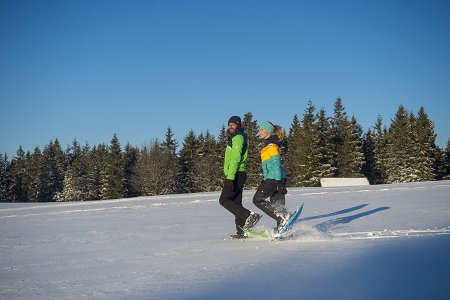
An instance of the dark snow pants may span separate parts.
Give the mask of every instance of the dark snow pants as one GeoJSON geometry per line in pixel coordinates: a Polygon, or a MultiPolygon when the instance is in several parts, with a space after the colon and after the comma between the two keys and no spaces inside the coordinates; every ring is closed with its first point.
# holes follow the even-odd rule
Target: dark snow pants
{"type": "Polygon", "coordinates": [[[262,181],[255,194],[253,198],[253,203],[260,209],[269,216],[277,221],[277,226],[279,225],[280,215],[284,215],[288,212],[284,205],[285,205],[285,195],[280,193],[277,186],[278,182],[275,180],[266,180],[262,181]]]}
{"type": "Polygon", "coordinates": [[[237,172],[235,177],[234,184],[234,190],[229,190],[225,184],[219,199],[219,203],[225,208],[232,213],[235,217],[235,221],[236,229],[238,233],[243,233],[242,229],[241,229],[244,225],[246,220],[251,212],[242,206],[242,198],[243,188],[247,178],[246,172],[237,172]]]}

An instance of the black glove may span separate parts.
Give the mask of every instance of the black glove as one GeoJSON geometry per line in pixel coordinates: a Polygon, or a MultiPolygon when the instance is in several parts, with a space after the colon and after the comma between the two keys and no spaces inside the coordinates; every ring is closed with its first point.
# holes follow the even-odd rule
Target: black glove
{"type": "Polygon", "coordinates": [[[282,181],[277,181],[277,188],[281,195],[282,194],[287,194],[287,190],[285,186],[285,180],[280,180],[282,181]]]}
{"type": "Polygon", "coordinates": [[[229,191],[234,192],[235,190],[236,189],[234,180],[226,179],[224,184],[224,188],[229,191]]]}

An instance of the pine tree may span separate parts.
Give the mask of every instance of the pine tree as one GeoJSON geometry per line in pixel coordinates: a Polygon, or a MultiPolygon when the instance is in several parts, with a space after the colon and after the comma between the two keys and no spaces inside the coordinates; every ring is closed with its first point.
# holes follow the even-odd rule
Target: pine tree
{"type": "Polygon", "coordinates": [[[108,154],[106,158],[106,163],[102,172],[102,178],[101,199],[118,199],[126,196],[124,166],[123,157],[119,141],[115,133],[108,149],[108,154]]]}
{"type": "Polygon", "coordinates": [[[249,112],[243,116],[242,126],[247,134],[248,161],[247,162],[247,180],[245,186],[246,189],[250,189],[258,187],[262,179],[261,163],[260,156],[261,144],[262,146],[261,140],[259,136],[259,128],[256,120],[253,120],[253,114],[249,112]]]}

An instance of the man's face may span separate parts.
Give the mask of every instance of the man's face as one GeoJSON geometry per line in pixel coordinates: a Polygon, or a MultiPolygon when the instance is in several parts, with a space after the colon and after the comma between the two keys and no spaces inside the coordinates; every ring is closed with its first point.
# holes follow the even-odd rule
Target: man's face
{"type": "Polygon", "coordinates": [[[233,123],[229,123],[228,126],[228,132],[231,134],[235,133],[238,127],[237,125],[233,123]]]}

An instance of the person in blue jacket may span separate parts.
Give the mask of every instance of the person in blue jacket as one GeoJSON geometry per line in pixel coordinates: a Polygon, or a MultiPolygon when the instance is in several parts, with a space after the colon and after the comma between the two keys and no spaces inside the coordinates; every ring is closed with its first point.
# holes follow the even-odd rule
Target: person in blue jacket
{"type": "Polygon", "coordinates": [[[265,213],[269,216],[277,221],[278,231],[281,230],[290,218],[292,217],[293,213],[288,211],[285,206],[285,195],[287,192],[285,185],[285,173],[284,173],[280,158],[280,144],[284,137],[283,129],[280,126],[272,124],[271,122],[266,121],[261,123],[259,133],[264,142],[264,146],[261,151],[261,156],[263,176],[264,177],[253,198],[253,203],[265,213]]]}

